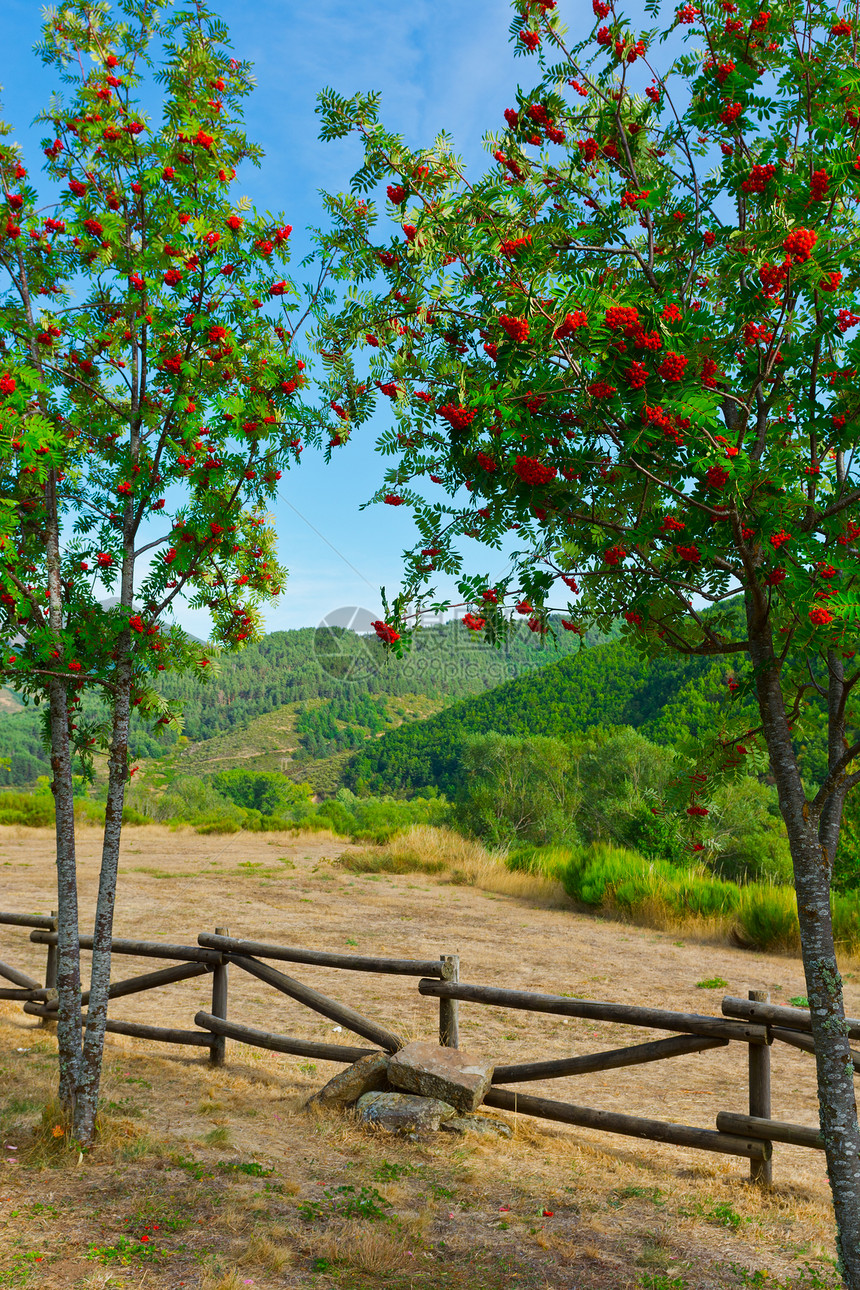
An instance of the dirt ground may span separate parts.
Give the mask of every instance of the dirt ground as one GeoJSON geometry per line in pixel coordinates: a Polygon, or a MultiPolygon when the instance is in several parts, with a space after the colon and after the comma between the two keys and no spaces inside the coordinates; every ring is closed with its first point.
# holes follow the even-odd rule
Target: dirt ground
{"type": "MultiPolygon", "coordinates": [[[[222,1290],[293,1288],[556,1287],[680,1290],[742,1285],[824,1287],[834,1284],[832,1222],[822,1153],[775,1145],[773,1189],[750,1187],[747,1161],[502,1115],[515,1130],[511,1140],[440,1134],[415,1143],[360,1132],[349,1117],[305,1112],[304,1101],[340,1068],[227,1043],[227,1068],[213,1071],[197,1051],[109,1035],[104,1098],[112,1129],[92,1156],[79,1161],[40,1119],[54,1079],[53,1033],[10,1002],[0,1007],[0,1285],[222,1290]]],[[[233,936],[326,949],[424,958],[459,953],[461,980],[719,1015],[721,995],[765,987],[778,1004],[805,993],[800,961],[678,938],[421,875],[351,874],[335,863],[346,844],[326,835],[198,835],[152,827],[125,831],[115,935],[195,944],[198,932],[227,924],[233,936]],[[718,977],[728,985],[700,988],[718,977]]],[[[657,1064],[518,1087],[545,1097],[711,1128],[718,1110],[746,1111],[747,1049],[734,1045],[657,1064]]],[[[644,1029],[460,1004],[460,1046],[502,1063],[590,1052],[664,1036],[644,1029]]],[[[439,1004],[418,994],[415,979],[276,965],[411,1038],[437,1034],[439,1004]]],[[[48,830],[0,829],[0,908],[47,914],[54,903],[52,837],[48,830]]],[[[229,1014],[234,1020],[298,1037],[366,1045],[234,967],[229,979],[229,1014]]],[[[195,1010],[211,1006],[209,975],[113,1003],[113,1018],[192,1028],[195,1010]]],[[[811,1126],[817,1119],[812,1058],[777,1043],[772,1049],[774,1117],[811,1126]]],[[[22,929],[0,926],[0,958],[42,980],[45,954],[22,929]]],[[[93,913],[100,837],[95,830],[80,833],[82,925],[93,913]]],[[[114,980],[154,969],[153,961],[116,956],[114,980]]],[[[848,1012],[860,1013],[860,983],[849,973],[845,993],[848,1012]]]]}

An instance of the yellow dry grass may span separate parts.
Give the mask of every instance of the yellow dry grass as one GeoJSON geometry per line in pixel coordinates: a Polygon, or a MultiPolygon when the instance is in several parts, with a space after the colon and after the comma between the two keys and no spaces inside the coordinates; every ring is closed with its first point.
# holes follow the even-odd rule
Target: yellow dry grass
{"type": "Polygon", "coordinates": [[[480,842],[466,838],[450,829],[428,826],[414,826],[382,847],[344,850],[339,857],[339,863],[351,871],[402,874],[413,872],[444,875],[450,884],[474,886],[480,890],[508,896],[545,908],[571,908],[571,903],[560,882],[535,874],[507,869],[500,854],[487,850],[480,842]]]}

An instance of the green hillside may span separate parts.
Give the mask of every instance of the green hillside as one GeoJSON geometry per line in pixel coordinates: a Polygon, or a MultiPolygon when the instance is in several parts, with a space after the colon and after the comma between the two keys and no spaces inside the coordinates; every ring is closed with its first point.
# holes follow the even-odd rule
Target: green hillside
{"type": "Polygon", "coordinates": [[[239,767],[256,771],[281,771],[298,782],[310,782],[315,792],[329,793],[337,788],[346,765],[355,748],[385,730],[434,715],[442,706],[442,698],[423,695],[400,695],[358,699],[316,699],[284,706],[254,718],[242,726],[197,742],[181,740],[169,758],[176,773],[204,776],[239,767]],[[363,707],[372,705],[371,725],[363,707]]]}
{"type": "MultiPolygon", "coordinates": [[[[713,723],[715,706],[728,701],[727,680],[733,669],[727,662],[701,658],[685,659],[669,654],[648,663],[624,640],[604,643],[553,663],[536,674],[511,680],[491,692],[455,703],[431,718],[387,732],[354,757],[344,779],[353,792],[414,792],[433,786],[449,796],[455,796],[461,779],[461,753],[465,736],[493,731],[503,735],[567,737],[596,727],[633,726],[655,743],[672,746],[685,736],[699,734],[713,723]]],[[[813,738],[800,747],[805,757],[805,773],[814,778],[820,768],[822,751],[819,733],[813,729],[813,738]]]]}
{"type": "MultiPolygon", "coordinates": [[[[181,743],[174,731],[159,739],[138,723],[132,731],[132,752],[136,758],[159,758],[171,753],[199,774],[252,760],[261,769],[282,769],[283,759],[344,763],[344,756],[391,725],[425,716],[445,703],[492,689],[507,680],[538,670],[580,648],[579,638],[562,632],[557,642],[544,641],[519,623],[502,649],[495,649],[475,637],[456,622],[423,629],[403,660],[387,656],[378,640],[339,628],[307,629],[272,633],[233,656],[224,656],[211,680],[163,674],[161,691],[183,711],[184,727],[181,743]],[[371,710],[376,697],[384,701],[377,717],[371,710]]],[[[24,786],[49,773],[49,762],[42,744],[38,714],[31,708],[14,708],[14,695],[0,709],[0,756],[11,764],[0,772],[0,785],[24,786]]],[[[98,712],[98,699],[90,698],[86,705],[89,713],[98,712]]]]}

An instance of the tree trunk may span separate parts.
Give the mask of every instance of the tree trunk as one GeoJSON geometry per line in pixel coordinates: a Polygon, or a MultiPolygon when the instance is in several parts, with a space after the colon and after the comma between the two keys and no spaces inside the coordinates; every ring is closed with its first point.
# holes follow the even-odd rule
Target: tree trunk
{"type": "MultiPolygon", "coordinates": [[[[70,721],[68,705],[68,682],[65,678],[49,674],[47,681],[50,723],[52,786],[55,801],[58,929],[58,963],[57,967],[58,1013],[59,1099],[66,1112],[74,1113],[81,1060],[80,959],[70,721]]],[[[64,648],[62,633],[64,622],[59,510],[56,472],[51,469],[45,483],[45,549],[48,580],[48,622],[55,641],[54,657],[64,663],[64,648]]]]}
{"type": "Polygon", "coordinates": [[[746,598],[751,660],[754,666],[759,709],[793,861],[802,952],[815,1048],[820,1121],[835,1212],[841,1273],[849,1290],[860,1290],[860,1141],[852,1064],[846,1032],[842,983],[836,960],[830,905],[831,858],[819,841],[817,825],[811,818],[796,759],[783,699],[780,674],[768,618],[758,615],[751,597],[746,598]]]}
{"type": "Polygon", "coordinates": [[[107,1016],[111,968],[111,947],[125,788],[128,775],[128,751],[132,674],[129,653],[125,649],[118,669],[117,684],[114,696],[112,736],[109,758],[109,777],[101,867],[93,936],[91,983],[74,1125],[74,1136],[81,1144],[88,1145],[94,1139],[107,1016]]]}
{"type": "Polygon", "coordinates": [[[71,1113],[75,1107],[81,1059],[81,987],[73,790],[66,683],[61,678],[52,678],[49,685],[52,787],[55,802],[58,930],[57,982],[58,1000],[59,1100],[64,1109],[71,1113]]]}
{"type": "MultiPolygon", "coordinates": [[[[845,706],[847,695],[844,679],[844,666],[842,658],[833,650],[829,650],[827,663],[828,669],[827,703],[828,709],[828,770],[832,770],[841,760],[845,751],[845,706]]],[[[818,838],[822,848],[822,862],[826,856],[831,880],[840,836],[844,799],[844,792],[838,789],[827,798],[822,809],[818,829],[818,838]]]]}

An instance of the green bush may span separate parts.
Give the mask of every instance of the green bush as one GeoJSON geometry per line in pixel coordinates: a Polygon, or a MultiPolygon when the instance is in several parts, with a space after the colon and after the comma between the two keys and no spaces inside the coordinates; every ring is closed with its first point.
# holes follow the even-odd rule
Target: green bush
{"type": "Polygon", "coordinates": [[[646,898],[653,897],[662,883],[670,880],[674,872],[671,865],[664,861],[649,860],[630,850],[605,843],[597,843],[590,847],[571,851],[567,862],[561,869],[561,880],[569,896],[578,903],[594,908],[608,908],[617,907],[629,912],[646,898]]]}
{"type": "MultiPolygon", "coordinates": [[[[681,922],[689,918],[723,918],[735,913],[741,902],[741,890],[736,884],[715,879],[702,867],[680,870],[668,861],[650,860],[630,850],[605,844],[596,844],[589,848],[570,852],[565,863],[555,851],[550,860],[551,876],[559,876],[571,898],[578,903],[594,908],[618,912],[632,919],[647,909],[651,916],[660,909],[681,922]]],[[[538,866],[539,856],[531,862],[538,866]]]]}
{"type": "Polygon", "coordinates": [[[716,854],[710,865],[720,877],[742,883],[759,882],[774,884],[792,884],[792,864],[786,831],[781,817],[775,788],[750,776],[727,783],[717,792],[711,805],[710,820],[716,854]]]}
{"type": "MultiPolygon", "coordinates": [[[[0,791],[0,825],[15,825],[27,827],[55,827],[55,809],[53,795],[43,790],[35,793],[0,791]]],[[[104,824],[105,812],[104,803],[88,798],[79,796],[74,799],[75,818],[78,823],[86,822],[99,826],[104,824]]],[[[134,826],[151,823],[151,819],[132,808],[126,807],[123,812],[123,823],[134,826]]]]}
{"type": "Polygon", "coordinates": [[[216,792],[232,801],[234,805],[259,812],[261,816],[287,816],[295,807],[305,805],[310,801],[311,793],[309,786],[297,784],[282,773],[254,771],[240,768],[221,771],[213,776],[211,783],[216,792]]]}
{"type": "Polygon", "coordinates": [[[746,947],[764,950],[797,950],[799,946],[799,931],[796,895],[793,888],[784,885],[750,884],[742,888],[741,900],[736,916],[735,937],[746,947]]]}
{"type": "Polygon", "coordinates": [[[15,792],[3,792],[0,796],[0,825],[21,825],[29,827],[52,827],[55,821],[54,802],[50,795],[15,792]]]}
{"type": "Polygon", "coordinates": [[[449,804],[437,795],[406,800],[390,798],[359,798],[342,788],[335,797],[315,805],[309,784],[296,784],[281,773],[229,770],[208,778],[185,776],[177,778],[160,794],[142,785],[134,786],[133,809],[147,818],[174,825],[190,824],[200,833],[233,833],[243,830],[255,832],[290,830],[331,831],[354,841],[381,845],[415,824],[440,824],[448,820],[449,804]]]}
{"type": "Polygon", "coordinates": [[[386,852],[344,852],[337,862],[350,872],[357,873],[370,873],[403,874],[420,872],[432,874],[443,872],[447,866],[444,861],[427,858],[410,851],[399,851],[396,855],[386,852]]]}
{"type": "MultiPolygon", "coordinates": [[[[743,886],[712,877],[704,868],[681,871],[666,862],[652,861],[629,850],[603,845],[568,852],[565,860],[558,849],[548,850],[546,868],[542,863],[542,852],[520,853],[510,858],[511,866],[560,876],[568,894],[579,904],[609,912],[615,912],[634,921],[639,917],[651,922],[657,912],[681,922],[694,918],[722,920],[725,930],[738,945],[762,951],[799,952],[800,943],[795,890],[787,884],[751,883],[743,886]]],[[[834,893],[831,898],[835,939],[841,953],[860,954],[860,899],[855,895],[834,893]]]]}
{"type": "Polygon", "coordinates": [[[710,873],[701,871],[687,874],[675,874],[665,885],[665,899],[672,909],[681,917],[691,916],[705,918],[721,917],[734,912],[739,906],[741,899],[741,888],[735,883],[715,879],[710,873]]]}
{"type": "Polygon", "coordinates": [[[508,736],[491,733],[471,736],[464,741],[461,790],[456,810],[456,820],[464,831],[494,846],[517,842],[546,843],[576,841],[578,837],[575,819],[581,796],[575,772],[575,751],[571,744],[557,738],[508,736]]]}
{"type": "Polygon", "coordinates": [[[506,865],[510,870],[532,873],[562,882],[563,871],[570,861],[572,852],[570,848],[552,845],[544,847],[519,847],[509,852],[505,858],[506,865]]]}
{"type": "Polygon", "coordinates": [[[320,804],[315,811],[316,821],[323,821],[333,832],[349,837],[352,841],[383,845],[396,835],[416,825],[438,825],[446,822],[449,814],[448,803],[439,797],[419,798],[408,800],[389,798],[358,798],[346,789],[341,789],[335,798],[320,804]]]}

